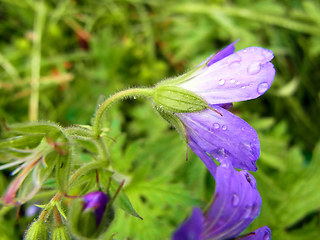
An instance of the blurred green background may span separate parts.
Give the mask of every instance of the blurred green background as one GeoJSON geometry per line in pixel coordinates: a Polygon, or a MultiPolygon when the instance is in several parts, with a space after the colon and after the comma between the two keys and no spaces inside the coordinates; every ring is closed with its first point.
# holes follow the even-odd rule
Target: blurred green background
{"type": "MultiPolygon", "coordinates": [[[[261,214],[246,231],[267,225],[271,228],[273,239],[318,239],[320,235],[320,120],[320,3],[316,0],[233,0],[183,0],[179,1],[143,0],[112,1],[106,0],[62,0],[58,1],[0,0],[0,117],[8,123],[25,122],[33,118],[30,113],[31,79],[40,79],[38,120],[48,120],[66,126],[73,124],[89,124],[97,105],[106,97],[119,90],[137,86],[151,86],[163,79],[181,74],[202,61],[221,48],[238,39],[236,50],[251,46],[264,47],[273,50],[276,76],[273,84],[269,91],[258,99],[235,104],[232,111],[252,125],[257,130],[261,143],[261,156],[258,162],[258,171],[254,174],[263,200],[261,214]]],[[[131,179],[126,191],[134,207],[144,220],[137,219],[119,211],[108,233],[118,232],[115,239],[168,239],[172,232],[183,219],[191,213],[192,206],[208,202],[214,191],[214,181],[200,160],[189,150],[189,161],[185,161],[186,147],[176,132],[154,112],[149,102],[137,99],[118,103],[109,110],[105,123],[116,142],[110,143],[112,160],[115,168],[131,179]]],[[[17,221],[14,209],[6,210],[0,211],[0,239],[20,239],[27,225],[33,219],[22,214],[17,221]]],[[[2,171],[0,177],[0,195],[4,192],[11,178],[2,171]]]]}

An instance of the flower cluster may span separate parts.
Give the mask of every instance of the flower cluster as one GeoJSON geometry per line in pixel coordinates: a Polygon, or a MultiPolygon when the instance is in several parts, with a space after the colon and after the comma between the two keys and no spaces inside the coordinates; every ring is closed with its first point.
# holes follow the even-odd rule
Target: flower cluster
{"type": "MultiPolygon", "coordinates": [[[[192,215],[186,222],[181,225],[173,235],[172,240],[215,240],[232,239],[239,236],[260,212],[261,198],[256,188],[255,178],[245,170],[257,171],[256,162],[260,154],[260,145],[256,131],[246,122],[227,110],[232,107],[232,103],[256,98],[265,93],[270,87],[275,75],[275,70],[272,63],[273,53],[269,50],[258,47],[250,47],[234,53],[234,42],[224,49],[206,60],[195,69],[175,79],[170,79],[159,84],[159,93],[155,95],[155,103],[165,107],[164,111],[161,115],[174,124],[186,140],[191,149],[199,156],[215,179],[216,185],[214,200],[209,209],[205,214],[198,208],[194,208],[192,215]],[[212,156],[219,162],[219,166],[213,161],[212,156]],[[239,172],[233,168],[239,168],[244,170],[239,172]],[[164,98],[171,93],[168,101],[164,98]],[[183,99],[179,98],[183,94],[183,99]]],[[[271,235],[270,229],[265,226],[245,236],[240,239],[269,239],[271,235]]]]}

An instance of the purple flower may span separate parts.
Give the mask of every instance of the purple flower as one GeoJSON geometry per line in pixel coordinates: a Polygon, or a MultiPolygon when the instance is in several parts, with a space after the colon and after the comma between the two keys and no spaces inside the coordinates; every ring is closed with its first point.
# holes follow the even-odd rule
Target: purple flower
{"type": "Polygon", "coordinates": [[[99,225],[101,221],[105,211],[107,205],[110,200],[107,194],[103,192],[99,191],[94,191],[96,192],[91,192],[85,195],[84,197],[84,201],[83,210],[94,210],[95,214],[96,222],[97,227],[99,225]]]}
{"type": "Polygon", "coordinates": [[[256,170],[255,162],[259,158],[260,152],[260,146],[258,137],[256,131],[248,124],[243,120],[234,115],[225,109],[232,107],[232,102],[242,101],[256,98],[266,92],[270,87],[275,75],[275,69],[270,61],[273,57],[273,53],[269,50],[258,47],[250,47],[234,53],[234,42],[199,66],[196,70],[181,77],[171,83],[179,87],[192,92],[200,97],[211,107],[201,111],[186,112],[174,113],[182,121],[189,145],[194,152],[199,156],[214,176],[216,170],[216,166],[209,155],[213,156],[217,160],[221,162],[226,159],[230,160],[234,167],[252,171],[256,170]]]}
{"type": "MultiPolygon", "coordinates": [[[[257,189],[256,188],[256,182],[253,176],[245,170],[239,172],[234,169],[231,164],[223,162],[216,170],[216,187],[214,195],[214,200],[207,212],[203,214],[199,208],[195,207],[190,218],[183,223],[175,232],[173,235],[172,240],[217,240],[232,239],[238,237],[241,232],[243,232],[259,213],[261,205],[261,198],[257,189]]],[[[270,229],[266,226],[256,230],[256,231],[241,237],[241,239],[254,240],[263,239],[265,240],[270,239],[271,233],[270,229]]]]}

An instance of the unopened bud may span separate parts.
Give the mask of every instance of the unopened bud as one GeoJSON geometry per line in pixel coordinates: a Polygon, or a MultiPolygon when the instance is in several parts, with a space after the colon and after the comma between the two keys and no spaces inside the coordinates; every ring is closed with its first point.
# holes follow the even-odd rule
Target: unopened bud
{"type": "Polygon", "coordinates": [[[93,239],[98,237],[107,230],[114,217],[114,212],[111,206],[107,205],[110,201],[109,197],[106,193],[99,191],[95,191],[97,192],[92,192],[84,196],[83,199],[79,199],[73,200],[70,205],[69,218],[71,230],[72,234],[80,238],[86,238],[93,239]]]}
{"type": "Polygon", "coordinates": [[[52,235],[52,240],[70,240],[70,237],[68,232],[65,226],[62,226],[54,228],[52,235]]]}
{"type": "Polygon", "coordinates": [[[47,240],[48,238],[48,229],[47,224],[43,221],[39,220],[32,223],[26,233],[24,239],[27,240],[47,240]]]}

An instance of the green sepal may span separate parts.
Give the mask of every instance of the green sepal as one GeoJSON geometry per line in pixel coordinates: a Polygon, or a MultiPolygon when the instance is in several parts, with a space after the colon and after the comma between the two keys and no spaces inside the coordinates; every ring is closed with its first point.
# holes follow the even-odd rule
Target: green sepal
{"type": "Polygon", "coordinates": [[[56,182],[58,190],[63,193],[67,192],[69,185],[69,180],[71,165],[71,155],[69,151],[68,151],[64,154],[57,154],[56,174],[56,182]]]}
{"type": "Polygon", "coordinates": [[[57,227],[53,229],[52,238],[52,240],[69,240],[71,239],[69,234],[68,231],[65,226],[59,226],[61,227],[57,227]]]}
{"type": "Polygon", "coordinates": [[[13,124],[8,126],[9,131],[11,131],[17,133],[43,133],[41,134],[55,133],[61,131],[61,127],[58,125],[53,123],[47,122],[32,122],[30,123],[23,123],[13,124]]]}
{"type": "Polygon", "coordinates": [[[44,134],[39,133],[37,134],[33,134],[22,136],[18,136],[10,138],[0,141],[0,148],[18,148],[22,149],[27,148],[33,148],[37,146],[40,142],[44,136],[44,134]]]}
{"type": "Polygon", "coordinates": [[[173,114],[169,112],[159,111],[159,114],[175,128],[186,143],[188,142],[186,134],[186,131],[184,126],[182,122],[178,117],[173,114]]]}
{"type": "Polygon", "coordinates": [[[43,221],[40,220],[36,221],[31,224],[24,237],[24,240],[44,240],[48,239],[48,229],[47,224],[43,221]]]}
{"type": "Polygon", "coordinates": [[[159,111],[163,110],[166,111],[180,113],[191,112],[195,112],[203,110],[207,108],[208,104],[200,97],[192,92],[176,86],[162,85],[155,88],[153,94],[153,99],[159,111]]]}

